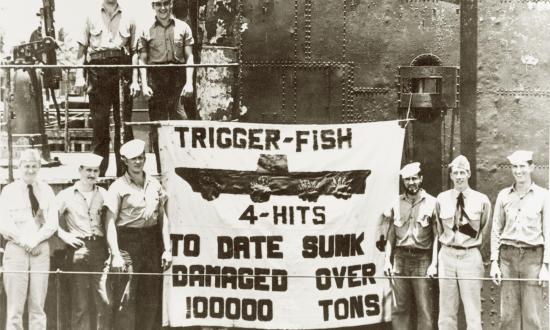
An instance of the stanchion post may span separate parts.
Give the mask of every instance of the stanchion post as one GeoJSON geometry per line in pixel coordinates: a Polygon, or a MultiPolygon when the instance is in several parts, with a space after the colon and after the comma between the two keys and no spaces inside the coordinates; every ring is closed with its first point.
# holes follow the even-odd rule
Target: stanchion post
{"type": "Polygon", "coordinates": [[[58,268],[55,273],[56,281],[55,279],[56,285],[56,329],[58,330],[62,330],[61,310],[61,306],[60,281],[61,283],[59,276],[60,278],[61,272],[59,268],[58,268]]]}
{"type": "Polygon", "coordinates": [[[66,86],[65,95],[65,117],[64,138],[64,151],[66,152],[70,152],[69,129],[69,92],[70,88],[69,77],[69,69],[68,69],[64,72],[66,73],[65,80],[65,88],[66,86]]]}
{"type": "Polygon", "coordinates": [[[11,74],[12,69],[6,69],[5,95],[4,102],[5,109],[4,113],[6,117],[7,136],[8,152],[8,178],[9,182],[14,182],[13,171],[13,142],[12,121],[11,123],[13,113],[12,106],[12,96],[14,93],[14,84],[12,83],[11,74]]]}

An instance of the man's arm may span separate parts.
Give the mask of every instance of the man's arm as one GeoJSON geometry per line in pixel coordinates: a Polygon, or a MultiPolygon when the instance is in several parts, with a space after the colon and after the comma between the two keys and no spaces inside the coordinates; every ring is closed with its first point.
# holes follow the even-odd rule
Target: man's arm
{"type": "MultiPolygon", "coordinates": [[[[144,96],[149,97],[153,95],[153,92],[151,88],[148,84],[147,69],[145,68],[139,68],[139,74],[141,78],[141,84],[142,92],[144,96]]],[[[146,50],[145,48],[139,51],[139,55],[136,54],[135,58],[137,62],[139,65],[144,64],[148,64],[148,55],[146,50]]]]}
{"type": "Polygon", "coordinates": [[[170,222],[168,216],[168,199],[166,194],[164,190],[161,190],[160,202],[162,203],[159,207],[159,219],[161,227],[161,232],[164,249],[161,260],[161,265],[164,271],[168,270],[172,263],[172,247],[170,237],[170,222]]]}
{"type": "MultiPolygon", "coordinates": [[[[86,19],[82,31],[82,33],[79,40],[77,40],[78,44],[78,49],[76,63],[78,65],[84,65],[86,61],[86,56],[87,50],[89,43],[89,28],[88,19],[86,19]]],[[[85,85],[84,72],[84,68],[76,68],[76,80],[75,84],[77,87],[81,87],[85,85]]]]}
{"type": "Polygon", "coordinates": [[[4,236],[6,239],[11,240],[15,242],[19,242],[22,237],[21,233],[15,224],[13,220],[9,211],[9,207],[10,203],[9,196],[12,192],[5,188],[0,195],[0,210],[2,210],[2,216],[0,219],[0,235],[4,236]]]}
{"type": "Polygon", "coordinates": [[[394,221],[393,217],[395,216],[392,208],[391,217],[384,216],[384,221],[388,221],[389,225],[387,235],[385,249],[385,258],[384,271],[385,275],[389,276],[393,275],[393,266],[391,261],[391,257],[393,252],[393,248],[395,244],[396,239],[395,228],[393,223],[394,221]]]}
{"type": "Polygon", "coordinates": [[[548,281],[549,273],[550,251],[550,193],[547,191],[545,191],[545,195],[544,202],[541,215],[543,235],[544,239],[544,245],[543,260],[541,269],[539,273],[539,285],[541,285],[543,281],[548,281]]]}
{"type": "Polygon", "coordinates": [[[37,233],[35,245],[30,247],[33,248],[42,242],[48,239],[57,231],[58,227],[58,206],[53,191],[49,185],[45,185],[45,197],[47,200],[47,208],[43,214],[44,218],[44,223],[37,233]]]}
{"type": "Polygon", "coordinates": [[[490,242],[490,247],[491,255],[490,260],[493,262],[498,262],[499,258],[499,251],[501,243],[501,236],[505,223],[505,215],[504,207],[501,194],[499,194],[496,201],[492,221],[491,237],[490,242]]]}
{"type": "Polygon", "coordinates": [[[439,246],[438,235],[438,231],[437,227],[438,219],[435,210],[434,210],[432,227],[434,239],[432,249],[432,260],[427,272],[428,277],[432,277],[437,274],[438,258],[438,250],[439,246]]]}
{"type": "Polygon", "coordinates": [[[109,209],[105,207],[105,228],[107,243],[112,257],[111,262],[111,267],[113,271],[118,272],[122,271],[124,266],[124,262],[122,258],[118,244],[117,232],[116,225],[116,220],[113,212],[109,209]]]}
{"type": "Polygon", "coordinates": [[[489,227],[488,225],[491,218],[491,204],[487,196],[483,195],[485,196],[482,206],[482,213],[480,219],[480,227],[478,235],[481,235],[482,238],[487,237],[486,233],[489,227]]]}
{"type": "MultiPolygon", "coordinates": [[[[186,67],[186,82],[182,90],[181,95],[186,97],[190,97],[193,93],[193,79],[194,67],[186,67]]],[[[194,58],[192,50],[192,46],[184,46],[184,55],[186,60],[186,64],[190,65],[194,64],[194,58]]]]}

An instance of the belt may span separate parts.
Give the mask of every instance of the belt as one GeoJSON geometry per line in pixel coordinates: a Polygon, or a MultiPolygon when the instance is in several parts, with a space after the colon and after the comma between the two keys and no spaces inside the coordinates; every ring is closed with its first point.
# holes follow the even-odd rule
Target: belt
{"type": "Polygon", "coordinates": [[[90,236],[80,237],[81,240],[89,241],[93,241],[105,239],[104,238],[103,236],[96,235],[92,235],[90,236]]]}
{"type": "Polygon", "coordinates": [[[504,244],[500,246],[502,247],[509,248],[513,248],[521,250],[536,250],[543,247],[543,245],[527,246],[517,246],[505,244],[504,244]]]}
{"type": "Polygon", "coordinates": [[[107,50],[102,50],[91,53],[90,56],[91,60],[100,60],[98,61],[104,60],[121,59],[125,56],[125,52],[121,49],[105,49],[107,50]]]}
{"type": "Polygon", "coordinates": [[[464,250],[475,249],[479,248],[477,246],[465,247],[461,246],[449,245],[443,245],[449,248],[460,250],[464,250]]]}
{"type": "Polygon", "coordinates": [[[121,226],[117,226],[117,232],[119,233],[132,234],[156,234],[159,230],[160,232],[160,227],[156,223],[155,225],[146,227],[133,227],[121,226]]]}
{"type": "Polygon", "coordinates": [[[397,245],[396,250],[403,251],[409,253],[426,253],[432,251],[429,249],[424,249],[409,247],[404,247],[398,246],[397,245]]]}

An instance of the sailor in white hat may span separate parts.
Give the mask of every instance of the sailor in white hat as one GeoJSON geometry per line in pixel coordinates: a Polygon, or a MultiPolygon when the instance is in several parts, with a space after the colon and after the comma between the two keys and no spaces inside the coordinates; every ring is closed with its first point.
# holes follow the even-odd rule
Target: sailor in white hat
{"type": "Polygon", "coordinates": [[[439,221],[439,240],[442,246],[439,255],[439,276],[444,278],[439,279],[440,294],[439,298],[440,310],[438,323],[440,329],[455,329],[457,325],[457,316],[459,303],[462,299],[468,329],[481,329],[481,289],[483,284],[481,280],[471,280],[461,281],[451,278],[482,278],[484,274],[483,262],[480,251],[483,235],[491,213],[491,205],[487,196],[470,188],[468,180],[471,174],[470,169],[470,164],[466,157],[459,155],[449,165],[453,188],[439,194],[437,198],[437,206],[439,221]]]}
{"type": "MultiPolygon", "coordinates": [[[[109,199],[106,203],[107,208],[106,221],[108,239],[110,243],[112,272],[124,270],[140,273],[161,273],[170,267],[172,259],[171,245],[169,235],[169,222],[165,208],[167,196],[158,180],[144,172],[145,156],[145,144],[143,140],[134,139],[123,145],[120,150],[122,158],[127,167],[126,173],[112,183],[109,189],[109,199]]],[[[111,300],[115,311],[113,329],[158,329],[161,325],[160,316],[158,312],[158,306],[162,305],[162,276],[142,276],[138,279],[114,275],[109,280],[113,286],[113,296],[111,300]],[[124,302],[131,296],[135,303],[129,304],[124,302]],[[128,281],[138,281],[133,283],[128,281]]]]}
{"type": "MultiPolygon", "coordinates": [[[[421,277],[433,277],[437,272],[437,250],[435,210],[436,199],[421,188],[423,178],[419,162],[414,162],[404,166],[400,172],[405,193],[399,197],[399,218],[395,218],[395,212],[391,212],[392,216],[387,218],[390,222],[385,251],[385,274],[390,275],[421,277]]],[[[412,314],[416,312],[417,329],[432,329],[434,320],[432,311],[434,307],[433,287],[428,278],[423,279],[393,278],[394,306],[392,310],[392,324],[394,329],[408,329],[412,314]],[[411,309],[415,304],[416,311],[411,309]]]]}
{"type": "MultiPolygon", "coordinates": [[[[90,153],[79,156],[79,180],[69,187],[61,191],[57,196],[58,212],[60,221],[57,235],[68,245],[67,270],[74,272],[89,272],[102,273],[104,266],[104,262],[108,257],[104,223],[102,217],[107,191],[103,188],[97,185],[101,164],[103,157],[90,153]]],[[[98,324],[98,328],[107,328],[105,314],[107,313],[108,303],[105,288],[100,276],[96,274],[74,274],[67,278],[72,302],[70,324],[70,329],[89,329],[94,324],[98,324]]]]}
{"type": "Polygon", "coordinates": [[[549,191],[532,182],[532,174],[534,170],[533,155],[532,151],[518,150],[507,157],[511,165],[514,184],[500,191],[496,202],[491,235],[491,276],[496,285],[501,285],[501,329],[542,329],[542,317],[539,308],[543,303],[543,290],[541,286],[542,282],[548,280],[548,264],[550,260],[550,212],[549,191]],[[502,278],[539,278],[538,286],[531,282],[501,281],[502,278]]]}

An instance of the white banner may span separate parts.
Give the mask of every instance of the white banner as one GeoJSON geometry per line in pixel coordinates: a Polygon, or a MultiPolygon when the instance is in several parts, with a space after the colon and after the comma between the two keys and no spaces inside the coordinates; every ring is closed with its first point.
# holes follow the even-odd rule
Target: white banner
{"type": "Polygon", "coordinates": [[[357,124],[327,125],[278,125],[191,121],[163,122],[159,130],[159,141],[166,188],[169,195],[169,215],[174,258],[172,272],[165,280],[163,313],[164,325],[176,327],[189,326],[213,326],[270,329],[314,329],[364,325],[389,321],[391,303],[388,280],[375,277],[383,275],[383,253],[376,248],[378,219],[385,208],[396,203],[399,191],[398,175],[405,131],[395,121],[357,124]]]}

